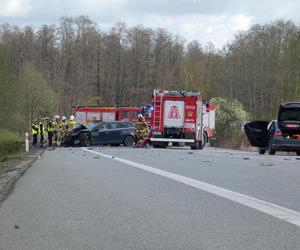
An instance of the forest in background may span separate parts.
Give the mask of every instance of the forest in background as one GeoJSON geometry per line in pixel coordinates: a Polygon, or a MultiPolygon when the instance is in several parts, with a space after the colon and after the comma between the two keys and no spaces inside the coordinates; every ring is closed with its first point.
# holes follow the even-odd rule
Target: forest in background
{"type": "Polygon", "coordinates": [[[239,101],[250,115],[250,119],[274,119],[280,102],[290,100],[300,100],[300,27],[291,21],[279,20],[263,25],[254,25],[249,30],[237,33],[233,41],[227,44],[221,49],[216,49],[213,44],[203,45],[196,41],[188,42],[164,29],[153,29],[141,26],[127,27],[125,23],[117,23],[106,32],[86,16],[61,18],[59,25],[43,25],[35,28],[30,26],[23,28],[6,24],[0,25],[0,126],[16,131],[23,131],[28,129],[33,118],[57,114],[70,114],[74,105],[124,105],[137,106],[149,103],[154,88],[189,90],[200,90],[206,99],[218,97],[239,101]]]}

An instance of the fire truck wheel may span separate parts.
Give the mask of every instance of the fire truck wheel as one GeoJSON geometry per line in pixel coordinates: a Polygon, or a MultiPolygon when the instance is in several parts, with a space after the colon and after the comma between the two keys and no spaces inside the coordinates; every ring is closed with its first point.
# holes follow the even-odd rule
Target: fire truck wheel
{"type": "Polygon", "coordinates": [[[124,139],[124,146],[128,147],[133,146],[134,142],[134,138],[131,136],[126,136],[124,139]]]}
{"type": "Polygon", "coordinates": [[[207,132],[204,132],[203,137],[204,145],[203,148],[207,142],[208,144],[208,136],[207,132]]]}
{"type": "Polygon", "coordinates": [[[153,143],[153,148],[167,148],[168,144],[168,142],[162,142],[158,143],[153,143]]]}
{"type": "Polygon", "coordinates": [[[196,142],[195,144],[191,145],[191,148],[192,150],[203,149],[203,145],[201,140],[200,142],[196,142]]]}

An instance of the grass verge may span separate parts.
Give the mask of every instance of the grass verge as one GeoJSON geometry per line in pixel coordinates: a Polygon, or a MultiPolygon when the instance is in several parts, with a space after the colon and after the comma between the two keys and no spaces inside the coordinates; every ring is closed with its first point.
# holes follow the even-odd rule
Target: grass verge
{"type": "Polygon", "coordinates": [[[15,155],[21,152],[21,150],[23,146],[23,144],[17,134],[5,129],[0,129],[0,170],[3,162],[6,161],[6,158],[11,155],[15,155]]]}

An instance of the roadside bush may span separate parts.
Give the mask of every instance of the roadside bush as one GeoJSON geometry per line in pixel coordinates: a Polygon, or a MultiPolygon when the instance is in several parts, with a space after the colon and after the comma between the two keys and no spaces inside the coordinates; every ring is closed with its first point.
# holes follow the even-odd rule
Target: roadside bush
{"type": "Polygon", "coordinates": [[[17,135],[17,134],[5,129],[0,129],[0,157],[6,156],[7,155],[16,153],[20,151],[22,147],[22,143],[17,135]]]}
{"type": "Polygon", "coordinates": [[[235,148],[235,149],[240,147],[245,137],[244,132],[241,126],[242,121],[248,120],[249,114],[245,110],[243,106],[240,102],[236,100],[232,100],[219,97],[217,98],[210,99],[210,103],[217,106],[216,115],[216,139],[212,143],[213,146],[220,146],[230,148],[235,148]]]}

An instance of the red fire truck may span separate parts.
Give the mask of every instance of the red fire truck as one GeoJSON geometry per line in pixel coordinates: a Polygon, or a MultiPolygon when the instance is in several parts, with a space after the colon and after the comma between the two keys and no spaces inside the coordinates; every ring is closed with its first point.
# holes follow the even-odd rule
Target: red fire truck
{"type": "Polygon", "coordinates": [[[82,124],[84,122],[91,123],[95,123],[103,121],[129,121],[133,122],[135,121],[142,110],[141,108],[134,107],[130,107],[108,106],[76,106],[74,112],[75,110],[75,114],[77,122],[82,124]]]}
{"type": "Polygon", "coordinates": [[[215,107],[209,105],[203,102],[202,95],[198,92],[175,91],[159,90],[154,90],[153,97],[153,111],[151,117],[151,128],[152,132],[151,141],[154,148],[164,148],[168,146],[169,142],[176,143],[184,143],[191,146],[192,149],[201,149],[203,148],[208,137],[212,136],[214,127],[214,113],[215,107]],[[213,111],[210,118],[210,111],[213,111]]]}

